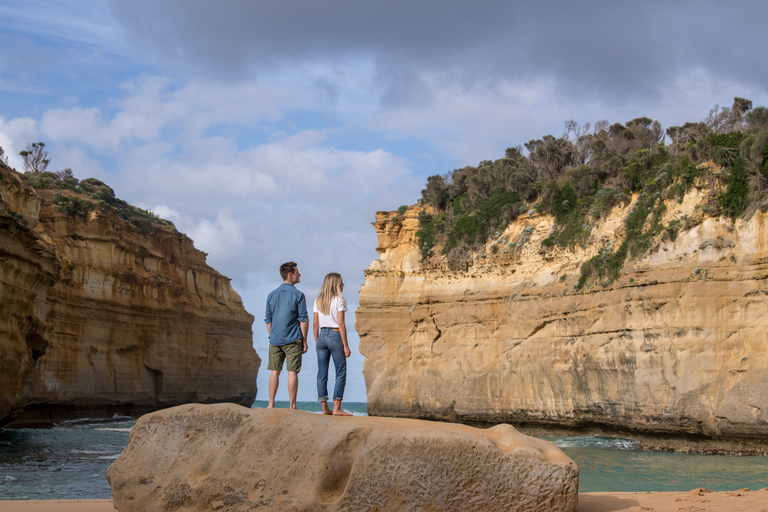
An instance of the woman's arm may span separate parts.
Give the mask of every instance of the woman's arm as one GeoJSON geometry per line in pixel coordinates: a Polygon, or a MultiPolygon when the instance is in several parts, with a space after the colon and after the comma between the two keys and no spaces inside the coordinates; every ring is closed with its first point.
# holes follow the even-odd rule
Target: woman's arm
{"type": "Polygon", "coordinates": [[[347,332],[345,324],[345,311],[338,311],[338,318],[339,330],[344,347],[345,357],[351,357],[351,351],[348,344],[347,337],[347,332]]]}
{"type": "Polygon", "coordinates": [[[315,343],[317,343],[319,336],[319,320],[318,313],[314,311],[313,318],[313,328],[315,343]]]}

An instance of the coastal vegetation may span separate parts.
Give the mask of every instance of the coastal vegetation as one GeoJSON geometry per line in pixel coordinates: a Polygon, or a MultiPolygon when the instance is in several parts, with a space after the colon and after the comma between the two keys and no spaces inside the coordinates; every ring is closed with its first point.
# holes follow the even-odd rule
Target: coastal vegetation
{"type": "Polygon", "coordinates": [[[501,235],[510,222],[523,215],[548,214],[556,219],[544,244],[546,248],[568,248],[586,243],[594,225],[618,204],[633,205],[625,221],[626,235],[620,244],[609,243],[593,258],[582,265],[578,288],[593,280],[609,282],[617,278],[627,258],[642,255],[660,240],[674,240],[682,230],[690,229],[705,216],[722,216],[731,221],[768,209],[768,111],[766,107],[753,108],[751,100],[736,97],[731,107],[714,106],[704,121],[663,128],[659,122],[646,117],[639,117],[623,124],[601,121],[579,125],[574,121],[567,121],[561,137],[549,135],[506,150],[504,157],[494,161],[488,160],[441,175],[430,176],[422,193],[421,206],[431,205],[430,213],[420,210],[418,237],[424,263],[444,261],[453,270],[466,268],[473,254],[482,250],[489,242],[491,253],[516,251],[522,242],[510,242],[501,235]],[[712,190],[701,207],[701,216],[676,218],[663,222],[667,201],[681,201],[693,187],[712,190]]]}
{"type": "MultiPolygon", "coordinates": [[[[121,218],[139,229],[142,233],[147,234],[155,227],[172,230],[178,237],[183,236],[175,227],[171,221],[159,217],[149,210],[138,208],[117,197],[113,189],[102,181],[95,178],[77,179],[70,168],[53,172],[47,170],[51,160],[43,142],[28,143],[26,149],[18,153],[24,159],[24,171],[23,176],[34,189],[54,191],[49,201],[58,207],[61,212],[69,217],[85,219],[91,211],[107,212],[112,210],[121,218]]],[[[4,151],[0,146],[0,159],[4,164],[8,164],[4,151]]]]}

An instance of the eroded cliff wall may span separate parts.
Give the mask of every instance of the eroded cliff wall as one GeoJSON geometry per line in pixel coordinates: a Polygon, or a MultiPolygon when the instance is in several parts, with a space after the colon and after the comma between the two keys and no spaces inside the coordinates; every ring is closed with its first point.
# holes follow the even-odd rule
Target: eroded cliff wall
{"type": "Polygon", "coordinates": [[[122,219],[112,209],[93,209],[86,217],[65,215],[49,201],[54,191],[34,191],[18,173],[0,164],[0,391],[0,423],[9,421],[23,412],[30,418],[53,419],[77,411],[143,411],[182,403],[230,401],[250,406],[256,395],[256,376],[261,361],[252,346],[252,316],[246,312],[239,297],[227,278],[205,264],[205,254],[195,249],[190,239],[158,225],[146,225],[143,230],[122,219]]]}
{"type": "Polygon", "coordinates": [[[576,285],[582,264],[612,242],[620,243],[624,235],[624,221],[633,204],[619,205],[593,229],[588,245],[570,250],[543,247],[542,242],[552,230],[553,217],[524,214],[475,256],[468,270],[454,271],[435,263],[423,267],[416,237],[418,207],[412,207],[398,219],[394,212],[378,212],[374,226],[378,234],[380,259],[369,265],[356,314],[370,414],[581,429],[597,427],[641,434],[702,437],[707,440],[725,440],[766,445],[768,428],[768,215],[760,212],[735,224],[724,218],[705,218],[700,207],[710,190],[692,190],[681,203],[668,201],[667,220],[687,215],[698,223],[672,241],[660,241],[646,254],[626,262],[617,281],[594,284],[580,291],[576,285]],[[492,251],[493,244],[506,250],[492,251]]]}

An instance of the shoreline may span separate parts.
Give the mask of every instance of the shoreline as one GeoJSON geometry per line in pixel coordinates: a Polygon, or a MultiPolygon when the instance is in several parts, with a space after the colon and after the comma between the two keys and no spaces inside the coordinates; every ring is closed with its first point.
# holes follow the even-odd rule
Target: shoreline
{"type": "MultiPolygon", "coordinates": [[[[574,512],[639,512],[643,511],[664,512],[694,511],[699,512],[768,512],[768,487],[758,490],[743,489],[732,491],[714,492],[701,488],[686,492],[601,492],[579,493],[579,503],[574,512]]],[[[57,500],[0,500],[0,512],[115,512],[112,499],[85,499],[57,500]]]]}
{"type": "MultiPolygon", "coordinates": [[[[485,429],[504,423],[510,424],[521,433],[534,437],[561,436],[587,437],[594,436],[626,439],[638,442],[638,451],[697,455],[760,456],[768,456],[768,440],[762,436],[744,435],[734,435],[708,436],[694,432],[659,430],[635,430],[614,425],[588,424],[567,424],[547,422],[535,422],[512,418],[489,421],[479,417],[461,416],[446,417],[432,414],[407,414],[402,412],[396,416],[388,414],[365,414],[374,417],[399,417],[462,424],[478,428],[485,429]]],[[[109,421],[119,418],[136,420],[144,414],[166,408],[149,408],[142,406],[113,406],[97,409],[90,407],[61,407],[53,409],[49,407],[33,406],[20,417],[0,427],[9,430],[28,428],[37,429],[50,429],[58,424],[85,419],[95,421],[109,421]]],[[[299,402],[299,409],[308,412],[319,413],[319,402],[299,402]]],[[[256,400],[246,408],[260,409],[267,405],[265,400],[256,400]]],[[[287,407],[289,402],[279,401],[277,407],[287,407]]],[[[367,402],[347,402],[356,405],[365,404],[367,410],[367,402]]]]}

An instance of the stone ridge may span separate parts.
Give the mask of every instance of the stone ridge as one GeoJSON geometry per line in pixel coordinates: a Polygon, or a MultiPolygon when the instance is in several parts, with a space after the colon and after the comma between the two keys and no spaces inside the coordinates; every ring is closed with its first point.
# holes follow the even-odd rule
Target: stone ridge
{"type": "Polygon", "coordinates": [[[194,248],[191,239],[156,224],[141,230],[119,217],[113,209],[90,211],[86,217],[68,216],[49,201],[54,191],[33,189],[19,173],[0,164],[0,391],[0,425],[23,415],[24,422],[47,422],[74,416],[141,412],[183,403],[231,401],[251,405],[256,393],[256,377],[260,361],[252,345],[252,316],[243,308],[242,301],[226,277],[205,264],[205,254],[194,248]]]}
{"type": "Polygon", "coordinates": [[[633,204],[619,205],[593,228],[588,245],[570,250],[543,247],[555,219],[537,214],[521,216],[480,251],[466,270],[452,271],[438,258],[422,264],[416,236],[419,206],[413,206],[395,220],[395,212],[377,212],[374,225],[379,238],[379,259],[368,267],[356,316],[368,396],[368,414],[485,423],[508,422],[522,427],[623,433],[657,441],[656,447],[672,446],[689,451],[733,451],[741,453],[768,453],[768,245],[768,215],[758,211],[746,221],[704,217],[701,206],[712,191],[702,187],[687,194],[682,202],[668,201],[664,222],[687,215],[698,223],[672,241],[659,239],[647,253],[626,262],[618,280],[577,289],[581,265],[613,243],[617,248],[624,236],[624,221],[633,204]],[[701,439],[701,444],[679,443],[680,438],[701,439]],[[494,243],[509,250],[490,251],[494,243]]]}

